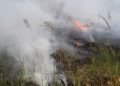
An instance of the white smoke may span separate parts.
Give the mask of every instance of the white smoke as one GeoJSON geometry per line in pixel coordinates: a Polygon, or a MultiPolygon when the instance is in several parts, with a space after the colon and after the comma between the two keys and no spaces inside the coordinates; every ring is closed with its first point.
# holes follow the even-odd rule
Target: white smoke
{"type": "Polygon", "coordinates": [[[52,35],[47,29],[49,28],[41,26],[41,23],[42,25],[44,21],[53,21],[49,14],[45,13],[42,12],[42,9],[39,8],[39,5],[37,5],[31,0],[19,0],[21,1],[15,0],[10,0],[12,1],[6,0],[1,0],[0,3],[0,26],[0,50],[4,49],[2,48],[6,49],[9,55],[14,57],[15,60],[21,65],[23,65],[25,73],[25,74],[24,78],[28,78],[27,79],[31,78],[36,82],[41,85],[41,84],[43,85],[41,81],[46,82],[46,83],[52,80],[53,75],[56,69],[54,62],[54,61],[51,57],[51,55],[54,51],[54,37],[52,37],[52,35]],[[27,23],[28,25],[28,26],[26,25],[27,23]],[[52,40],[53,42],[50,41],[52,40]],[[25,21],[26,19],[26,23],[25,21]]]}
{"type": "MultiPolygon", "coordinates": [[[[119,33],[120,31],[119,27],[120,27],[119,23],[120,21],[120,1],[118,0],[74,0],[68,1],[70,0],[65,0],[66,4],[65,5],[65,11],[66,11],[73,16],[74,16],[85,22],[88,21],[101,24],[105,26],[106,27],[107,27],[106,23],[100,18],[100,15],[105,17],[108,21],[111,27],[112,35],[113,39],[119,39],[120,37],[119,33]],[[110,19],[112,20],[109,20],[110,19]]],[[[99,31],[99,29],[103,28],[101,27],[95,27],[97,28],[93,28],[98,31],[99,31]]],[[[106,30],[103,30],[103,34],[104,32],[106,30]]]]}
{"type": "Polygon", "coordinates": [[[14,57],[14,59],[24,66],[25,74],[25,78],[33,77],[31,78],[41,85],[41,81],[48,82],[52,80],[52,77],[56,69],[54,62],[55,61],[51,58],[51,54],[56,51],[55,50],[55,46],[59,44],[51,32],[47,30],[49,28],[42,26],[44,21],[48,21],[57,22],[56,20],[62,21],[66,21],[63,23],[65,24],[74,17],[75,18],[73,19],[78,18],[82,20],[88,20],[94,22],[98,22],[98,15],[100,14],[106,17],[108,17],[108,10],[110,11],[110,15],[109,16],[111,15],[112,19],[110,23],[113,31],[119,35],[119,19],[120,17],[119,12],[120,12],[118,7],[116,7],[116,3],[120,2],[117,0],[113,1],[113,0],[68,0],[40,0],[0,0],[0,51],[4,48],[7,50],[8,54],[14,57]],[[113,30],[115,26],[118,26],[113,30]]]}

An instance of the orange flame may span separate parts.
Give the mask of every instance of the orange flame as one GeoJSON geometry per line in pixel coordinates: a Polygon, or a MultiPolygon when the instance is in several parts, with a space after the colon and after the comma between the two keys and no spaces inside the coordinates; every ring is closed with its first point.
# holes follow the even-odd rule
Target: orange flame
{"type": "Polygon", "coordinates": [[[80,22],[81,21],[77,20],[74,22],[75,27],[81,30],[82,31],[87,31],[88,27],[88,25],[80,22]]]}

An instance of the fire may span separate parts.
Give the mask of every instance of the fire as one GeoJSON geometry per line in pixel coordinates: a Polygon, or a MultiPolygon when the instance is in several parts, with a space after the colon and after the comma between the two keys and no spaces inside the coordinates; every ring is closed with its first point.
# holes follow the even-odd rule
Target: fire
{"type": "Polygon", "coordinates": [[[88,27],[88,25],[80,22],[81,21],[77,20],[74,22],[75,27],[81,30],[82,31],[87,31],[88,27]]]}

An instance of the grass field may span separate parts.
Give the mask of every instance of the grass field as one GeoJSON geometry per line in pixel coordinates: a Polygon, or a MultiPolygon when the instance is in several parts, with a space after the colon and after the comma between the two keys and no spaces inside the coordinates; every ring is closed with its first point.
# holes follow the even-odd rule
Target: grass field
{"type": "MultiPolygon", "coordinates": [[[[57,63],[59,63],[58,68],[58,70],[61,70],[65,72],[68,84],[68,86],[120,86],[120,51],[119,49],[108,46],[106,46],[102,44],[92,44],[86,47],[91,51],[91,54],[87,58],[77,59],[80,58],[80,55],[71,55],[70,53],[63,49],[58,50],[53,56],[56,60],[57,63]]],[[[27,81],[23,78],[24,72],[23,72],[21,67],[17,71],[16,69],[16,73],[12,73],[13,67],[14,64],[10,62],[12,61],[16,62],[12,58],[8,59],[9,56],[5,53],[1,53],[0,56],[0,86],[38,86],[38,85],[31,81],[27,81]]],[[[56,83],[55,86],[63,86],[57,83],[56,83]]]]}
{"type": "Polygon", "coordinates": [[[68,86],[120,86],[120,53],[119,49],[115,48],[111,48],[110,46],[106,46],[102,44],[93,44],[89,46],[88,47],[92,54],[86,59],[73,59],[76,57],[72,55],[69,55],[71,54],[66,52],[68,51],[60,50],[59,50],[56,56],[58,62],[62,64],[64,64],[64,70],[67,76],[68,82],[68,86]]]}

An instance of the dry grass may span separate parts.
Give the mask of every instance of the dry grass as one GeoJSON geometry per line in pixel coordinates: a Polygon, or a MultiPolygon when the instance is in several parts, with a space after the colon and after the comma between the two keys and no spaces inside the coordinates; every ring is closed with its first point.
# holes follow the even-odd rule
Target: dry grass
{"type": "MultiPolygon", "coordinates": [[[[119,49],[115,48],[112,48],[108,46],[106,46],[102,44],[92,44],[85,46],[87,47],[91,54],[87,57],[89,58],[81,59],[79,58],[82,58],[78,55],[75,55],[71,54],[65,50],[63,49],[58,50],[53,56],[56,60],[59,71],[64,71],[66,75],[68,84],[68,86],[120,86],[120,53],[119,49]],[[78,57],[79,59],[77,59],[78,57]]],[[[23,72],[19,72],[22,70],[18,70],[18,73],[14,76],[15,77],[10,79],[8,76],[10,75],[10,71],[14,69],[10,66],[9,60],[11,63],[11,60],[7,59],[8,57],[6,53],[2,54],[4,53],[0,54],[0,86],[38,86],[38,85],[32,82],[27,82],[27,81],[23,79],[23,72]]],[[[54,86],[62,86],[61,84],[56,82],[54,86]]],[[[14,61],[13,59],[12,61],[14,61]]]]}
{"type": "Polygon", "coordinates": [[[63,72],[64,70],[67,76],[68,82],[68,86],[120,86],[120,61],[119,63],[120,57],[120,53],[119,49],[109,47],[102,44],[101,45],[97,44],[93,44],[87,47],[90,49],[92,54],[89,56],[87,57],[91,59],[85,59],[87,60],[82,59],[76,60],[74,55],[73,57],[70,53],[66,53],[68,52],[64,50],[59,50],[55,56],[58,62],[63,65],[64,64],[63,72]]]}

